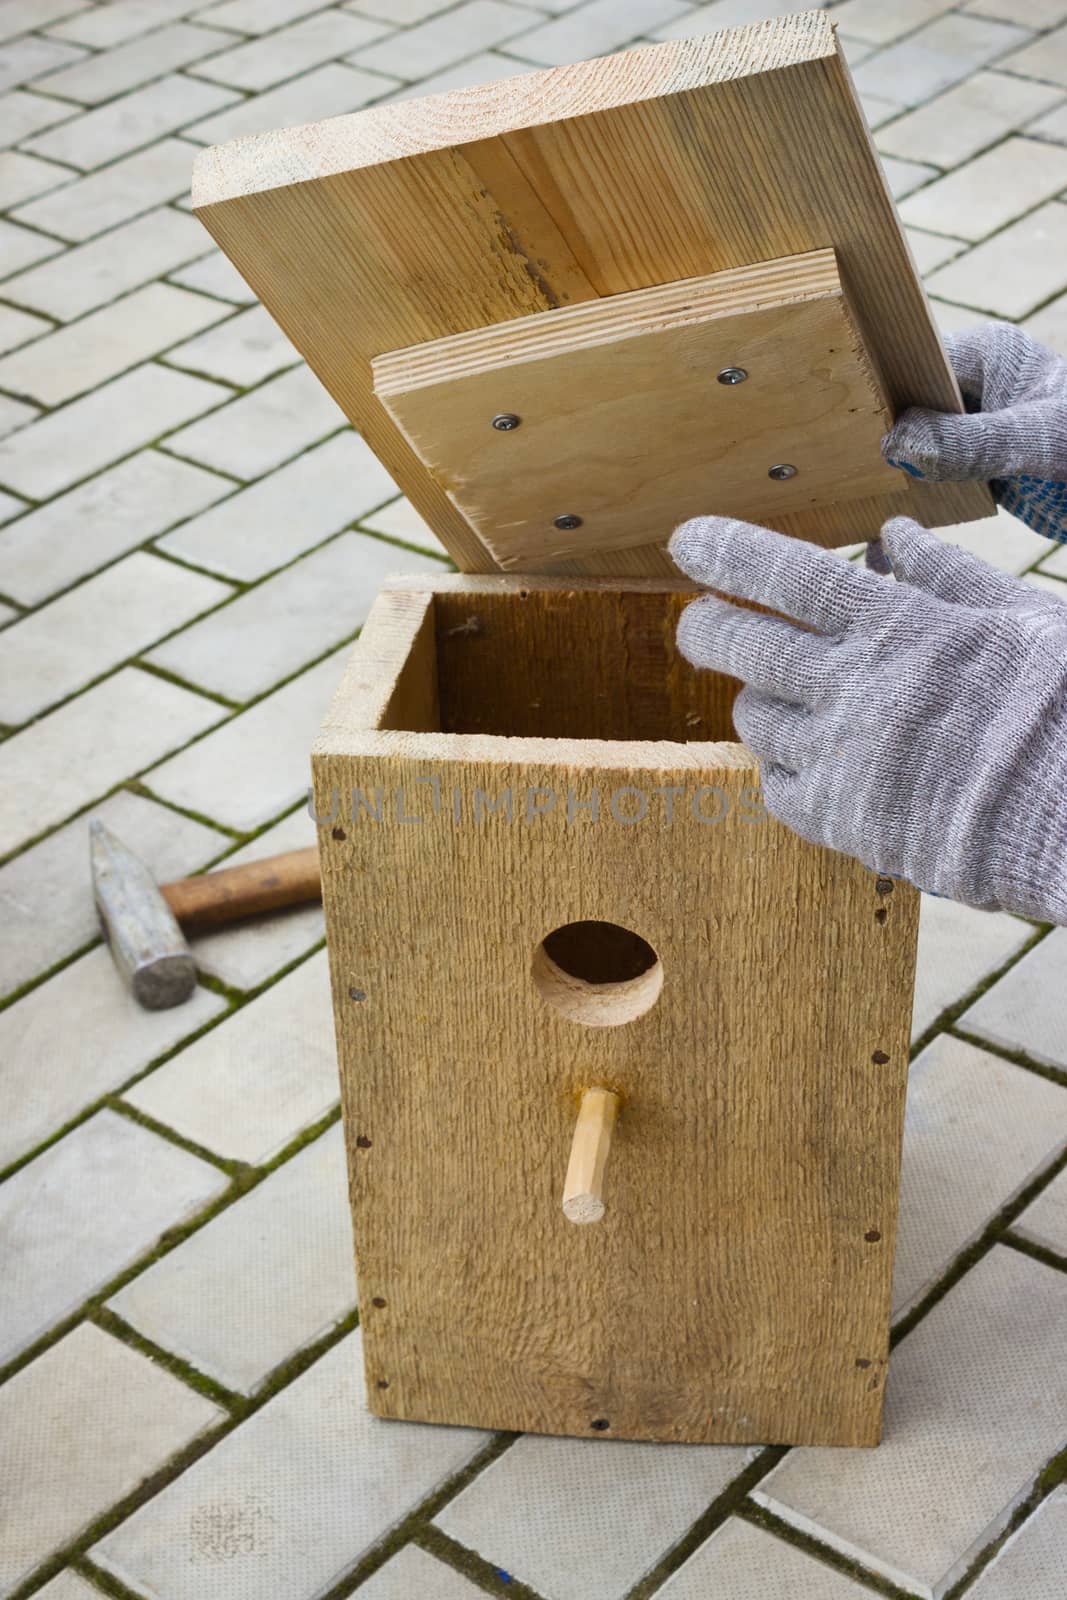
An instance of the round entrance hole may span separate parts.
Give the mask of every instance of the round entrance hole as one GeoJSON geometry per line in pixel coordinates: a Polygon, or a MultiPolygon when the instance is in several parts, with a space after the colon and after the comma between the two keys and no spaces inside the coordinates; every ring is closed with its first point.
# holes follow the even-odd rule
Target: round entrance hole
{"type": "Polygon", "coordinates": [[[640,935],[619,925],[601,921],[581,921],[564,925],[546,936],[535,952],[532,965],[532,981],[543,999],[570,1020],[595,1028],[628,1024],[649,1010],[660,996],[664,971],[655,950],[640,935]]]}

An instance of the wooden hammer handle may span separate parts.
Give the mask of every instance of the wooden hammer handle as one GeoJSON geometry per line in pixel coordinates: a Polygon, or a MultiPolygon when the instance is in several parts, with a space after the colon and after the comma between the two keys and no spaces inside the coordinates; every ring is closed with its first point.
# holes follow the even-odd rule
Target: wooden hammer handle
{"type": "Polygon", "coordinates": [[[160,890],[184,931],[193,931],[284,907],[321,899],[321,879],[317,845],[306,848],[238,866],[228,867],[162,885],[160,890]]]}

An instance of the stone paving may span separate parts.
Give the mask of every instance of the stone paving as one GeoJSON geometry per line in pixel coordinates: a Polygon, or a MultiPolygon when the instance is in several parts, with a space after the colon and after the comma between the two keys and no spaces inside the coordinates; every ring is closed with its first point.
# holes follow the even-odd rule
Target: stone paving
{"type": "MultiPolygon", "coordinates": [[[[930,900],[923,910],[885,1443],[876,1452],[679,1447],[505,1436],[375,1421],[364,1409],[321,913],[312,907],[198,939],[203,981],[190,1005],[153,1016],[125,997],[96,933],[86,877],[86,814],[99,813],[165,876],[309,842],[306,751],[369,603],[388,571],[439,571],[445,553],[187,210],[195,150],[222,138],[752,20],[791,8],[765,0],[354,0],[326,7],[318,0],[0,0],[0,712],[5,780],[0,830],[0,1597],[269,1600],[472,1600],[478,1593],[546,1600],[860,1600],[863,1595],[1062,1600],[1067,1587],[1067,1013],[1061,1003],[1067,932],[930,900]]],[[[1014,319],[1067,354],[1067,0],[845,0],[832,8],[941,326],[953,331],[991,314],[1014,319]]],[[[1004,516],[948,536],[1067,599],[1067,556],[1004,516]]]]}

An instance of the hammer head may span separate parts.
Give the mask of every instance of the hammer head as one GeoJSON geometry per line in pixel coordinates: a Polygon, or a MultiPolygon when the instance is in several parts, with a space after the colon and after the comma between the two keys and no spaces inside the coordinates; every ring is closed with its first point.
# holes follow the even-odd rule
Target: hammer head
{"type": "Polygon", "coordinates": [[[140,1004],[153,1011],[176,1006],[189,998],[196,985],[196,966],[184,936],[150,871],[141,860],[96,818],[90,821],[90,857],[94,898],[116,967],[140,1004]]]}

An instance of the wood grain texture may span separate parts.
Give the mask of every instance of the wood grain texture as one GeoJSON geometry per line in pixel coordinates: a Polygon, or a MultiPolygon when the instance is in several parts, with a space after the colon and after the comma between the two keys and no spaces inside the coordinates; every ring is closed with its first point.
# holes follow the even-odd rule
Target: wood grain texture
{"type": "Polygon", "coordinates": [[[727,702],[666,658],[676,609],[689,595],[666,583],[456,577],[400,581],[380,596],[327,718],[313,761],[346,1130],[370,1406],[384,1416],[612,1438],[870,1444],[878,1438],[884,1384],[918,898],[760,816],[756,763],[736,742],[687,742],[673,707],[727,702]],[[535,952],[553,930],[580,921],[615,923],[648,941],[663,967],[662,992],[642,1015],[620,1026],[583,1026],[547,1001],[532,976],[535,952]],[[559,1205],[580,1093],[594,1083],[621,1093],[624,1104],[610,1151],[608,1211],[595,1228],[573,1228],[559,1205]],[[542,673],[548,640],[565,633],[579,680],[626,660],[631,635],[634,694],[616,693],[583,725],[565,671],[542,673]],[[658,684],[661,719],[641,690],[658,684]],[[440,732],[443,707],[464,732],[440,732]],[[485,626],[453,632],[472,616],[485,626]]]}
{"type": "MultiPolygon", "coordinates": [[[[484,543],[415,454],[373,392],[370,362],[382,353],[566,305],[826,248],[835,248],[845,286],[894,413],[913,403],[958,412],[961,402],[831,25],[824,12],[807,12],[697,39],[683,40],[241,140],[200,154],[194,173],[194,210],[464,570],[487,571],[497,565],[484,543]]],[[[899,511],[935,526],[993,514],[985,485],[937,485],[900,479],[896,493],[771,519],[780,529],[828,544],[848,543],[899,511]]],[[[538,564],[559,571],[636,575],[671,571],[665,552],[652,546],[538,564]]]]}
{"type": "Polygon", "coordinates": [[[901,475],[883,460],[879,442],[892,422],[843,293],[831,250],[539,313],[379,357],[373,363],[375,391],[428,470],[441,483],[503,569],[516,571],[666,542],[675,526],[714,505],[719,513],[757,522],[897,490],[901,475]],[[779,482],[769,473],[777,463],[789,463],[796,475],[779,482]],[[747,375],[734,385],[717,381],[724,368],[747,375]],[[558,528],[557,515],[578,514],[578,528],[558,528]],[[519,421],[506,431],[492,425],[500,412],[519,421]]]}

